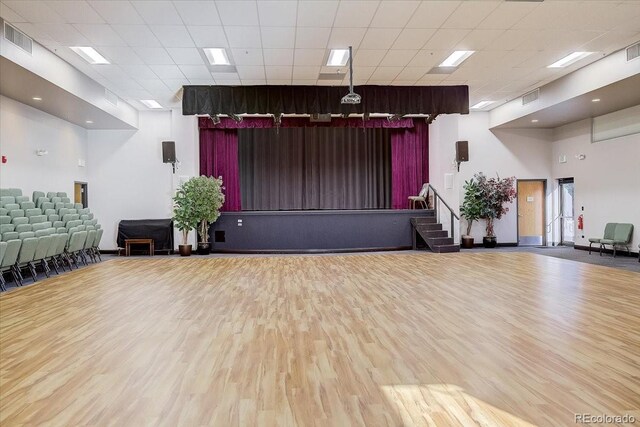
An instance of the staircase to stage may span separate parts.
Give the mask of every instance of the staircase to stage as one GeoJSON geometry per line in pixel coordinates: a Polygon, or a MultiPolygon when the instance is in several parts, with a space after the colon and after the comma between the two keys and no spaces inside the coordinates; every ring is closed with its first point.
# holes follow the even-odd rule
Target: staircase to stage
{"type": "Polygon", "coordinates": [[[433,215],[422,217],[416,217],[411,219],[413,249],[419,249],[422,242],[434,252],[439,253],[460,252],[460,245],[454,243],[454,239],[449,236],[449,232],[443,229],[442,224],[437,222],[435,212],[431,211],[433,215]]]}

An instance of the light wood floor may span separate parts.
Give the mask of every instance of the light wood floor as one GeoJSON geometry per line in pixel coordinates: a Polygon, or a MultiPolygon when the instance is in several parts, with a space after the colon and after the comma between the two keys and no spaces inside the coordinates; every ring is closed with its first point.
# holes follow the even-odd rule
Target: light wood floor
{"type": "Polygon", "coordinates": [[[0,425],[219,426],[479,425],[574,426],[574,413],[633,415],[640,421],[640,274],[531,254],[494,252],[466,254],[386,254],[276,257],[116,259],[0,295],[0,425]]]}

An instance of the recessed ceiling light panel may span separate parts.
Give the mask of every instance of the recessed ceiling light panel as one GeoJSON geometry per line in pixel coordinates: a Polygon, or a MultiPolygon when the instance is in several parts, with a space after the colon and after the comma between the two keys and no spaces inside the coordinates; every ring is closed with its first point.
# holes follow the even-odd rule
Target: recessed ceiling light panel
{"type": "Polygon", "coordinates": [[[40,97],[33,97],[32,99],[35,101],[40,101],[43,99],[40,97]]]}
{"type": "Polygon", "coordinates": [[[211,65],[230,65],[229,59],[225,49],[223,48],[202,48],[208,60],[211,65]]]}
{"type": "Polygon", "coordinates": [[[99,53],[95,49],[91,47],[70,47],[71,51],[72,50],[86,61],[92,65],[109,64],[110,62],[99,53]]]}
{"type": "Polygon", "coordinates": [[[462,62],[471,56],[476,51],[455,51],[438,66],[443,67],[455,67],[459,66],[462,62]]]}
{"type": "Polygon", "coordinates": [[[153,109],[162,109],[163,107],[157,101],[153,100],[141,100],[139,101],[147,107],[153,109]]]}
{"type": "Polygon", "coordinates": [[[597,103],[595,102],[600,102],[600,98],[595,98],[591,100],[593,101],[591,102],[597,103]]]}
{"type": "Polygon", "coordinates": [[[481,101],[470,107],[472,109],[481,109],[495,102],[493,101],[481,101]]]}
{"type": "Polygon", "coordinates": [[[326,66],[344,66],[347,64],[349,57],[349,53],[348,49],[331,49],[327,62],[326,66]]]}
{"type": "Polygon", "coordinates": [[[561,68],[566,67],[580,60],[585,58],[594,52],[574,52],[570,54],[548,66],[547,68],[561,68]]]}

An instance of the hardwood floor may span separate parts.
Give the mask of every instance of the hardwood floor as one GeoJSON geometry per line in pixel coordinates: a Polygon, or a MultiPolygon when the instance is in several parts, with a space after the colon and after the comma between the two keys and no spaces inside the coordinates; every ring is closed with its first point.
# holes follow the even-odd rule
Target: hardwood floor
{"type": "Polygon", "coordinates": [[[460,254],[385,254],[271,257],[114,259],[0,295],[0,425],[111,426],[223,426],[476,425],[573,426],[575,413],[640,416],[640,274],[525,253],[490,253],[460,254]]]}

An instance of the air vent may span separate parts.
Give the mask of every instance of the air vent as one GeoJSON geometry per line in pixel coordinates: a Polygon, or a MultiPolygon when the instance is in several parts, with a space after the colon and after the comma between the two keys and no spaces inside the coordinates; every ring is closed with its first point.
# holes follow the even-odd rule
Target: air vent
{"type": "Polygon", "coordinates": [[[11,25],[6,22],[4,24],[4,37],[9,41],[30,54],[32,54],[32,39],[11,25]]]}
{"type": "Polygon", "coordinates": [[[118,97],[116,94],[105,88],[105,97],[107,101],[115,106],[119,105],[118,104],[118,97]]]}
{"type": "Polygon", "coordinates": [[[636,43],[636,44],[631,46],[626,49],[627,57],[627,61],[630,61],[639,57],[640,55],[640,43],[636,43]]]}
{"type": "Polygon", "coordinates": [[[331,122],[331,114],[319,114],[315,113],[317,114],[311,114],[310,117],[310,122],[314,123],[317,122],[331,122]]]}
{"type": "Polygon", "coordinates": [[[343,80],[346,74],[344,73],[320,73],[318,77],[318,80],[330,80],[339,81],[343,80]]]}
{"type": "Polygon", "coordinates": [[[525,105],[535,101],[539,98],[539,88],[538,88],[522,96],[522,105],[525,105]]]}

